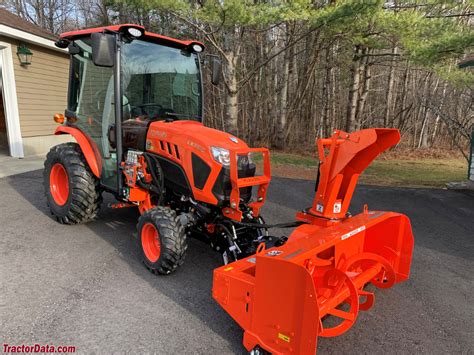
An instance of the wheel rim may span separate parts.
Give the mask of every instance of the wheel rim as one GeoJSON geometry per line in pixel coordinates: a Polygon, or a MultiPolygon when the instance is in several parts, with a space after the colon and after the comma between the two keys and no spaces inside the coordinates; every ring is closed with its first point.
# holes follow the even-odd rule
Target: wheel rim
{"type": "Polygon", "coordinates": [[[68,175],[66,170],[62,164],[56,163],[52,168],[50,174],[50,191],[55,203],[60,206],[63,206],[67,202],[69,195],[69,184],[68,175]]]}
{"type": "Polygon", "coordinates": [[[155,226],[151,223],[147,223],[142,227],[141,238],[142,246],[144,253],[146,257],[149,261],[154,263],[159,259],[161,250],[158,231],[155,226]]]}

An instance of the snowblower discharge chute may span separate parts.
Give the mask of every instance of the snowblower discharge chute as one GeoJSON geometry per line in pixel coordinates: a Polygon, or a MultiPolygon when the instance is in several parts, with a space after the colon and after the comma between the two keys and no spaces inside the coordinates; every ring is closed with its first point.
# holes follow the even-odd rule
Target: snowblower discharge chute
{"type": "Polygon", "coordinates": [[[296,214],[297,220],[303,223],[292,232],[283,246],[266,249],[262,242],[255,254],[214,270],[213,297],[234,319],[244,330],[243,344],[248,351],[259,349],[276,354],[315,354],[319,337],[331,337],[343,334],[355,323],[359,312],[369,310],[375,302],[375,294],[363,289],[369,282],[379,288],[388,288],[408,278],[414,242],[409,219],[404,215],[392,212],[370,211],[365,205],[362,213],[353,217],[347,212],[359,175],[381,153],[399,142],[400,135],[397,129],[367,129],[350,134],[337,130],[331,138],[318,140],[317,145],[320,162],[316,193],[312,207],[296,214]],[[328,318],[333,318],[330,325],[326,325],[328,318]]]}

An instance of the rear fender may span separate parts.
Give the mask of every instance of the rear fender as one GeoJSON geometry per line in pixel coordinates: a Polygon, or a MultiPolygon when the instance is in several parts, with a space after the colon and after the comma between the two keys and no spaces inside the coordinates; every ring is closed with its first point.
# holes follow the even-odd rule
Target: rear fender
{"type": "Polygon", "coordinates": [[[80,130],[78,128],[66,126],[58,126],[55,131],[54,135],[68,134],[72,135],[75,139],[79,145],[86,160],[93,174],[100,179],[102,167],[102,163],[100,154],[96,144],[91,140],[80,130]]]}

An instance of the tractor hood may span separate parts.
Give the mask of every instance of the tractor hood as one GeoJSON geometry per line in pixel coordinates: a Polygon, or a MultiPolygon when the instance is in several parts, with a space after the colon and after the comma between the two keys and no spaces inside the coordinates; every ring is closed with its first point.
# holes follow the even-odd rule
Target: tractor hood
{"type": "Polygon", "coordinates": [[[244,141],[228,133],[224,132],[204,126],[202,123],[194,121],[175,121],[171,122],[157,121],[150,124],[147,138],[154,139],[162,139],[168,141],[172,141],[185,139],[186,140],[185,144],[195,148],[204,153],[205,151],[209,152],[210,146],[224,148],[230,151],[247,150],[248,146],[244,141]]]}
{"type": "MultiPolygon", "coordinates": [[[[261,148],[250,149],[246,143],[230,134],[203,126],[200,122],[176,120],[171,122],[161,121],[154,121],[148,124],[145,150],[150,153],[156,154],[168,184],[173,186],[173,190],[186,196],[191,195],[197,201],[220,207],[227,205],[233,201],[249,201],[252,196],[252,186],[265,185],[265,187],[259,190],[262,195],[265,191],[270,179],[270,172],[268,150],[261,148]],[[265,176],[255,177],[256,167],[248,158],[248,153],[260,153],[264,155],[264,168],[265,176]],[[232,189],[235,184],[246,184],[240,188],[232,189]]],[[[242,212],[234,207],[226,209],[227,217],[241,220],[242,212]]],[[[261,195],[260,205],[255,205],[255,211],[264,203],[261,195]]]]}

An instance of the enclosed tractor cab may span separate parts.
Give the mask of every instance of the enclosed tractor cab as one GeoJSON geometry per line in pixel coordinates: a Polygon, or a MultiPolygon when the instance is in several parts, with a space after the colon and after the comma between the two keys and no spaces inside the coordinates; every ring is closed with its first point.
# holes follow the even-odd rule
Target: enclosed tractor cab
{"type": "MultiPolygon", "coordinates": [[[[239,225],[235,222],[262,223],[259,210],[264,201],[267,186],[270,180],[268,153],[266,149],[250,149],[245,142],[229,134],[203,126],[203,88],[201,74],[203,44],[193,41],[182,41],[151,33],[136,25],[122,25],[63,33],[56,45],[68,49],[71,56],[68,106],[64,115],[56,115],[55,120],[64,123],[57,128],[55,134],[71,134],[78,142],[58,145],[49,152],[45,166],[45,190],[52,213],[61,223],[72,224],[86,222],[95,218],[99,209],[102,190],[114,194],[118,201],[115,207],[137,206],[142,214],[139,223],[139,244],[145,264],[153,271],[166,274],[171,272],[183,262],[186,250],[186,236],[188,231],[199,233],[221,253],[226,262],[254,253],[257,245],[266,239],[266,229],[239,225]],[[253,152],[263,153],[266,175],[255,177],[256,168],[250,157],[253,152]],[[251,201],[252,185],[259,190],[255,201],[251,201]],[[242,187],[232,189],[231,177],[242,187]]],[[[218,78],[220,67],[216,59],[211,57],[214,83],[218,78]]]]}
{"type": "Polygon", "coordinates": [[[56,43],[58,47],[68,49],[71,58],[67,109],[64,114],[56,114],[54,120],[59,123],[55,134],[71,134],[77,142],[57,145],[47,155],[44,172],[45,193],[51,212],[60,223],[69,224],[85,223],[97,217],[103,192],[112,193],[118,201],[111,206],[116,208],[137,207],[141,215],[138,224],[137,243],[144,265],[154,273],[169,274],[184,262],[187,246],[187,235],[195,235],[205,240],[222,255],[224,265],[214,271],[213,297],[244,329],[244,346],[253,353],[315,353],[318,336],[340,335],[354,324],[359,310],[368,310],[374,302],[374,295],[363,288],[368,282],[384,289],[408,278],[413,242],[409,221],[405,216],[390,212],[376,212],[365,209],[360,215],[352,217],[348,210],[358,177],[376,156],[399,141],[399,131],[388,129],[370,129],[352,133],[335,131],[331,138],[317,140],[320,163],[313,206],[297,214],[296,221],[272,226],[297,228],[287,237],[276,238],[268,235],[269,227],[260,215],[270,180],[269,151],[263,148],[249,148],[245,142],[230,134],[203,126],[203,91],[201,63],[212,63],[212,83],[218,84],[221,63],[214,57],[203,55],[204,45],[195,41],[183,41],[151,33],[137,25],[118,25],[64,33],[56,43]],[[323,321],[330,316],[340,319],[340,324],[331,328],[323,326],[323,321]]]}

